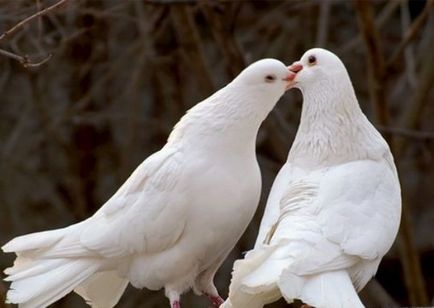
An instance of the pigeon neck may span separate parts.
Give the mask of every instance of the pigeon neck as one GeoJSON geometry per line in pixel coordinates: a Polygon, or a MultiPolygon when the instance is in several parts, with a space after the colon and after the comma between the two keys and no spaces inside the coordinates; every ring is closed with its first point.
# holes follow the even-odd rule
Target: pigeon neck
{"type": "MultiPolygon", "coordinates": [[[[262,122],[271,110],[274,105],[265,102],[270,101],[270,98],[262,100],[258,93],[250,93],[246,95],[244,91],[233,88],[229,89],[228,86],[190,109],[184,117],[179,122],[169,137],[168,143],[185,144],[203,150],[209,150],[214,151],[218,149],[223,149],[226,151],[246,151],[254,153],[257,133],[262,122]]],[[[278,98],[274,99],[277,103],[278,98]]]]}
{"type": "Polygon", "coordinates": [[[316,168],[329,166],[364,159],[380,159],[388,149],[387,144],[361,111],[350,81],[348,79],[348,84],[340,84],[341,88],[337,84],[323,85],[315,89],[313,88],[306,91],[302,90],[304,99],[300,124],[295,140],[288,157],[289,162],[307,167],[316,168]]]}

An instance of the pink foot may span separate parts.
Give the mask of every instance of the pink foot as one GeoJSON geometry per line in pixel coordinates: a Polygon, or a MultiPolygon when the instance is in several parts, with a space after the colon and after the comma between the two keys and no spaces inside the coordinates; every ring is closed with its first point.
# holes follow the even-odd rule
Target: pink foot
{"type": "Polygon", "coordinates": [[[224,301],[221,297],[217,295],[218,296],[209,295],[211,294],[204,293],[210,300],[212,303],[213,307],[217,308],[224,303],[224,301]]]}
{"type": "Polygon", "coordinates": [[[172,304],[172,308],[181,308],[180,301],[174,301],[172,304]]]}

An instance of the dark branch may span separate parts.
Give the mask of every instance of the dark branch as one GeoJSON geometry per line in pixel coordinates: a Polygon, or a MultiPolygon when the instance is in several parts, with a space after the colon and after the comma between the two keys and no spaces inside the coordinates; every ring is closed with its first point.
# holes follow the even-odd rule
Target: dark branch
{"type": "Polygon", "coordinates": [[[4,32],[0,36],[0,41],[9,36],[10,36],[20,29],[26,24],[39,17],[45,15],[51,11],[59,7],[68,1],[69,0],[61,0],[56,3],[26,18],[8,30],[4,32]]]}
{"type": "Polygon", "coordinates": [[[52,56],[52,54],[48,54],[45,58],[39,61],[35,62],[28,57],[27,55],[21,56],[3,49],[0,49],[0,55],[6,56],[19,62],[26,68],[33,67],[38,67],[44,64],[50,60],[52,56]]]}

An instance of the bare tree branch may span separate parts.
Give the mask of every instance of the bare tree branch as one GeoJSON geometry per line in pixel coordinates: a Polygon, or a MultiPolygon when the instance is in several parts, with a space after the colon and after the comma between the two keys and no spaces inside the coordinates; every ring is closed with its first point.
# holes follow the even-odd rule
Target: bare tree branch
{"type": "Polygon", "coordinates": [[[39,61],[35,62],[28,57],[27,55],[21,56],[3,49],[0,49],[0,55],[6,56],[19,62],[26,68],[31,67],[38,67],[44,64],[49,61],[52,57],[52,54],[48,54],[45,58],[39,61]]]}
{"type": "Polygon", "coordinates": [[[21,21],[11,28],[4,32],[0,35],[0,41],[11,35],[20,29],[26,24],[39,17],[47,14],[51,11],[59,7],[68,1],[69,0],[61,0],[51,6],[48,7],[43,10],[36,13],[28,17],[21,21]]]}
{"type": "MultiPolygon", "coordinates": [[[[17,31],[23,27],[23,26],[37,18],[39,19],[39,36],[41,36],[41,32],[42,26],[41,21],[41,17],[47,14],[51,11],[59,7],[63,4],[69,0],[61,0],[56,3],[42,10],[40,10],[36,13],[28,17],[21,21],[11,28],[3,32],[0,36],[0,41],[12,35],[17,31]]],[[[36,62],[30,59],[28,55],[19,55],[15,53],[2,49],[0,49],[0,55],[6,56],[19,62],[26,68],[33,67],[38,67],[44,64],[50,60],[53,55],[49,54],[42,60],[36,62]]],[[[39,9],[40,5],[40,1],[37,1],[37,8],[39,9]]]]}

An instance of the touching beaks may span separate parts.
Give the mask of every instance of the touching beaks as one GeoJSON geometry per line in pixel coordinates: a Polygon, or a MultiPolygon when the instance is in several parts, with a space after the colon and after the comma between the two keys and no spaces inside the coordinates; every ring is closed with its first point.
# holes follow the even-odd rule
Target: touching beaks
{"type": "Polygon", "coordinates": [[[294,62],[293,64],[288,67],[289,72],[288,76],[283,80],[287,81],[287,85],[285,89],[286,90],[290,89],[295,83],[294,79],[296,78],[298,72],[302,70],[303,68],[302,64],[299,62],[294,62]]]}
{"type": "Polygon", "coordinates": [[[296,74],[292,72],[289,72],[288,76],[285,78],[282,79],[287,82],[285,89],[285,91],[290,89],[293,85],[294,83],[294,79],[296,76],[296,74]]]}
{"type": "Polygon", "coordinates": [[[295,73],[290,70],[289,69],[287,77],[283,78],[283,80],[287,82],[287,84],[285,88],[285,90],[287,90],[291,88],[293,86],[295,77],[296,77],[296,73],[295,73]]]}
{"type": "Polygon", "coordinates": [[[296,74],[303,69],[303,65],[299,62],[295,62],[287,68],[289,69],[289,70],[295,74],[296,74]]]}

